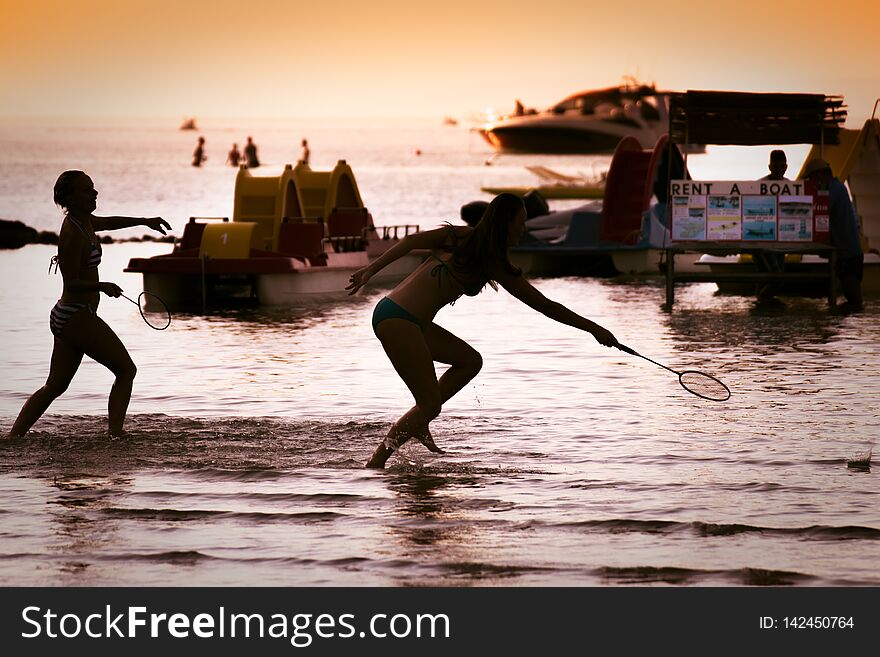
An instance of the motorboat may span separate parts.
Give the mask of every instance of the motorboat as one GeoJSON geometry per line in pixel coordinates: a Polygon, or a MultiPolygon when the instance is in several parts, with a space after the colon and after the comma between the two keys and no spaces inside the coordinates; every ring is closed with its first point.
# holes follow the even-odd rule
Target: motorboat
{"type": "Polygon", "coordinates": [[[532,190],[536,190],[544,199],[601,199],[604,194],[605,176],[607,172],[595,178],[588,178],[582,175],[575,176],[564,174],[544,166],[534,165],[525,167],[539,178],[540,183],[536,185],[516,186],[482,186],[480,190],[491,194],[510,193],[522,196],[532,190]]]}
{"type": "MultiPolygon", "coordinates": [[[[314,171],[301,160],[295,167],[287,164],[280,175],[255,175],[243,165],[236,176],[233,218],[191,218],[171,253],[131,259],[125,271],[143,274],[144,291],[160,298],[169,309],[209,309],[248,302],[263,305],[292,305],[345,296],[351,274],[377,258],[408,234],[419,231],[416,225],[376,227],[369,212],[363,204],[351,168],[341,159],[331,171],[314,171]]],[[[405,278],[423,261],[426,254],[412,252],[392,263],[369,281],[371,285],[391,285],[405,278]]]]}
{"type": "Polygon", "coordinates": [[[630,81],[620,86],[584,91],[570,95],[551,107],[541,111],[525,108],[518,100],[513,113],[488,122],[476,129],[497,152],[514,153],[597,154],[612,153],[624,137],[633,137],[642,148],[651,148],[668,129],[668,92],[657,90],[655,86],[630,81]]]}

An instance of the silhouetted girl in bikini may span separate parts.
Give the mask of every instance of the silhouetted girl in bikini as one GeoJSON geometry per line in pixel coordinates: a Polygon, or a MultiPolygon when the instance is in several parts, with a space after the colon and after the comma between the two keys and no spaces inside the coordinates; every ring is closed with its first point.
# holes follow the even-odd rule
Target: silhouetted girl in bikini
{"type": "Polygon", "coordinates": [[[163,218],[97,217],[93,215],[98,194],[91,179],[81,171],[66,171],[59,176],[54,188],[54,200],[66,213],[60,230],[58,252],[53,261],[61,272],[63,280],[62,296],[50,312],[49,327],[55,339],[47,382],[29,398],[21,410],[10,432],[11,437],[22,437],[42,415],[53,401],[66,390],[85,355],[106,366],[116,377],[109,396],[109,435],[116,436],[123,435],[123,425],[137,368],[116,333],[96,314],[101,293],[117,298],[123,291],[115,283],[99,281],[98,270],[103,251],[95,231],[111,230],[143,225],[164,234],[171,227],[163,218]]]}
{"type": "Polygon", "coordinates": [[[368,266],[354,273],[347,288],[353,294],[381,269],[415,249],[431,249],[432,255],[376,305],[373,317],[373,328],[393,366],[413,395],[416,404],[395,422],[366,465],[381,469],[391,454],[410,438],[418,438],[430,451],[443,452],[433,443],[428,424],[440,413],[442,405],[475,377],[482,367],[482,357],[470,345],[433,322],[436,312],[464,294],[474,297],[488,284],[494,289],[499,285],[522,302],[552,319],[590,333],[604,346],[616,346],[617,340],[608,330],[547,298],[529,283],[509,261],[508,249],[518,242],[525,228],[526,213],[522,200],[513,194],[501,194],[492,201],[475,227],[449,226],[409,235],[368,266]],[[438,380],[434,368],[434,361],[451,365],[438,380]]]}

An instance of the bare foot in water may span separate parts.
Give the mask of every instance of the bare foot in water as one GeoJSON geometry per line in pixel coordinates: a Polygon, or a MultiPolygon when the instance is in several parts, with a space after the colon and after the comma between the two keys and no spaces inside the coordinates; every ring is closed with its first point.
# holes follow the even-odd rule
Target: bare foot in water
{"type": "MultiPolygon", "coordinates": [[[[388,437],[386,440],[379,444],[371,457],[365,465],[366,468],[375,468],[379,469],[384,468],[385,464],[396,449],[387,447],[388,437]]],[[[438,447],[434,441],[430,431],[426,431],[424,434],[413,436],[420,442],[432,453],[445,454],[445,450],[438,447]]]]}
{"type": "Polygon", "coordinates": [[[434,453],[442,454],[446,453],[444,449],[439,448],[434,441],[430,431],[428,431],[423,435],[415,436],[428,450],[434,453]]]}
{"type": "Polygon", "coordinates": [[[373,468],[380,469],[384,468],[385,464],[388,459],[393,453],[395,451],[386,447],[384,442],[380,443],[371,457],[365,465],[366,468],[373,468]]]}

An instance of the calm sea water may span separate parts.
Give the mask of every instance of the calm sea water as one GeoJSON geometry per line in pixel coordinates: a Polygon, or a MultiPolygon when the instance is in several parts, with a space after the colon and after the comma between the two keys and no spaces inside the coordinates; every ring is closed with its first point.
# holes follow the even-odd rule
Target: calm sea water
{"type": "MultiPolygon", "coordinates": [[[[824,585],[880,585],[880,488],[875,470],[848,467],[848,461],[872,450],[880,423],[874,405],[880,396],[880,303],[871,299],[864,314],[831,315],[821,300],[792,299],[785,310],[761,311],[747,298],[717,296],[711,283],[681,286],[672,312],[663,312],[661,282],[562,278],[534,281],[545,294],[612,329],[624,343],[671,367],[701,369],[721,377],[733,391],[728,403],[704,402],[680,389],[675,376],[642,360],[600,347],[589,336],[545,319],[503,293],[486,292],[442,310],[437,321],[473,344],[485,356],[484,372],[445,407],[434,427],[435,440],[450,451],[440,457],[408,444],[383,473],[361,468],[395,417],[412,403],[370,330],[369,316],[382,291],[291,309],[248,309],[176,317],[167,332],[152,331],[127,301],[103,299],[99,313],[117,330],[139,367],[127,426],[133,437],[108,443],[104,436],[110,373],[86,360],[70,388],[24,440],[0,440],[0,583],[7,585],[824,585]]],[[[5,154],[0,166],[0,216],[55,230],[60,216],[51,202],[51,185],[61,169],[84,168],[100,189],[99,212],[166,216],[178,232],[189,215],[230,215],[234,172],[222,166],[228,146],[252,133],[270,166],[296,159],[300,137],[308,137],[317,169],[347,158],[378,225],[411,222],[427,227],[456,217],[460,204],[481,197],[480,185],[529,182],[524,164],[539,163],[571,173],[607,166],[607,158],[518,157],[482,164],[490,152],[463,128],[423,122],[205,124],[209,161],[201,171],[187,165],[196,136],[155,121],[138,125],[42,124],[33,121],[2,125],[5,154]]],[[[60,278],[45,274],[53,247],[35,245],[0,253],[1,421],[5,433],[25,398],[44,382],[52,343],[46,320],[60,289],[60,278]]],[[[107,246],[101,276],[136,294],[140,277],[121,272],[129,258],[168,251],[167,244],[123,243],[107,246]]],[[[705,177],[738,177],[729,158],[694,160],[705,177]]],[[[766,153],[742,157],[761,172],[766,153]]]]}

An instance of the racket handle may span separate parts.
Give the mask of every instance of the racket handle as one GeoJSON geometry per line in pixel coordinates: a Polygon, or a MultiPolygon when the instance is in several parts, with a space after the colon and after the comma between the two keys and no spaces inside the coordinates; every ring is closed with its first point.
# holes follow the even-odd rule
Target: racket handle
{"type": "Polygon", "coordinates": [[[623,351],[632,355],[638,356],[641,355],[636,352],[636,351],[629,347],[625,345],[618,343],[616,347],[622,351],[623,351]]]}

